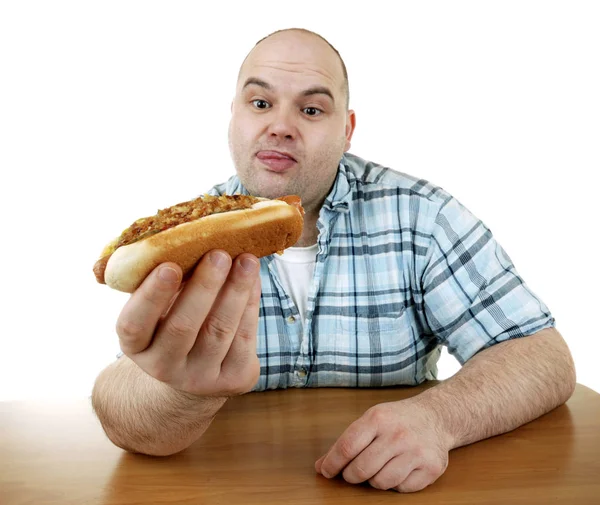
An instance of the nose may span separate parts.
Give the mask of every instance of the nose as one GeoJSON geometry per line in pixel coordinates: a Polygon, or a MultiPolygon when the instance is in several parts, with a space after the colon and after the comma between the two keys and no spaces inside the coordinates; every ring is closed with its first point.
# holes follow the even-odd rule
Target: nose
{"type": "Polygon", "coordinates": [[[271,121],[268,126],[268,132],[269,136],[284,139],[294,139],[297,135],[297,128],[293,112],[290,108],[280,107],[271,116],[271,121]]]}

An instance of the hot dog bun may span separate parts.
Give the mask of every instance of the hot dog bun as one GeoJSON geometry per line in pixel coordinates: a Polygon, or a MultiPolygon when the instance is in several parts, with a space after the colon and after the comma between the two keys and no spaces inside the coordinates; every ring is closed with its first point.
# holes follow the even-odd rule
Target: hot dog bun
{"type": "MultiPolygon", "coordinates": [[[[206,216],[165,230],[133,243],[119,247],[112,253],[105,264],[104,281],[111,288],[125,292],[133,292],[153,269],[163,262],[175,262],[181,267],[185,277],[205,253],[214,249],[223,249],[233,258],[244,252],[260,257],[279,252],[295,244],[301,235],[303,227],[303,211],[298,203],[290,204],[282,200],[264,200],[256,203],[247,209],[227,211],[206,216]]],[[[94,268],[98,281],[102,283],[99,270],[100,259],[94,268]]]]}

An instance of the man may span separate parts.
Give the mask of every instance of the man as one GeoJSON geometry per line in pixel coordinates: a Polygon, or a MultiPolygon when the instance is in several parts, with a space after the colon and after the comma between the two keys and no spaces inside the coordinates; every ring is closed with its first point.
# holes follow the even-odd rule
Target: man
{"type": "Polygon", "coordinates": [[[435,377],[440,345],[445,345],[464,365],[455,376],[411,399],[373,406],[343,432],[332,448],[315,463],[316,471],[329,478],[341,473],[349,483],[369,482],[373,487],[407,492],[419,490],[434,482],[445,470],[451,449],[514,429],[567,401],[575,387],[575,373],[570,353],[545,305],[531,293],[487,228],[441,188],[347,154],[356,122],[354,111],[348,109],[348,80],[340,55],[323,38],[306,30],[279,31],[257,43],[240,68],[229,133],[230,147],[238,176],[212,190],[213,194],[239,191],[267,197],[300,194],[306,211],[304,232],[295,247],[280,258],[242,255],[233,260],[219,250],[206,254],[181,290],[181,270],[174,264],[160,265],[131,297],[118,319],[117,330],[124,356],[99,374],[93,393],[93,405],[110,440],[127,450],[165,456],[185,449],[202,435],[228,396],[250,391],[293,386],[378,386],[419,383],[435,377]]]}

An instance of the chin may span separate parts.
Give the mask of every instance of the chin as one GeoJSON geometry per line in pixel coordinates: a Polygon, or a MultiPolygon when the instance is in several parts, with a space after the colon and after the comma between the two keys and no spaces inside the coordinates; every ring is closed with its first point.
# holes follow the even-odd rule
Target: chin
{"type": "Polygon", "coordinates": [[[249,193],[254,196],[265,198],[273,199],[295,193],[285,185],[277,184],[278,181],[273,178],[261,174],[259,183],[257,184],[256,178],[252,178],[248,181],[245,177],[239,177],[242,183],[249,193]]]}
{"type": "Polygon", "coordinates": [[[262,191],[252,192],[249,190],[250,194],[254,196],[271,199],[275,199],[292,194],[296,194],[296,193],[285,191],[286,190],[280,191],[262,191]]]}

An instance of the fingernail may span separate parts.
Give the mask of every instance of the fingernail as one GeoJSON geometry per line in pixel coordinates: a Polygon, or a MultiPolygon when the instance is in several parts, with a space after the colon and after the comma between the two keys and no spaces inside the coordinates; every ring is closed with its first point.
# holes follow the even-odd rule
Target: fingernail
{"type": "Polygon", "coordinates": [[[244,270],[249,273],[251,273],[255,271],[258,265],[258,262],[252,259],[249,258],[245,258],[241,260],[241,265],[244,270]]]}
{"type": "Polygon", "coordinates": [[[330,477],[331,479],[331,475],[327,472],[323,470],[321,470],[321,474],[325,477],[329,479],[330,477]]]}
{"type": "Polygon", "coordinates": [[[178,274],[176,270],[170,267],[164,267],[160,269],[159,273],[159,277],[163,282],[170,283],[174,283],[178,281],[178,274]]]}
{"type": "Polygon", "coordinates": [[[228,256],[226,253],[219,251],[213,251],[210,255],[210,259],[213,264],[214,265],[219,268],[223,268],[227,265],[228,261],[228,256]]]}

